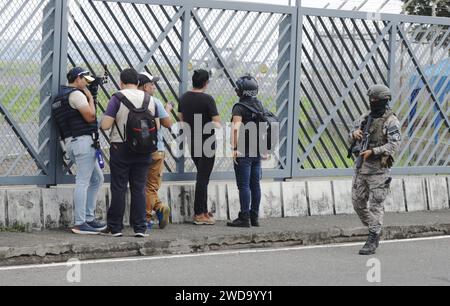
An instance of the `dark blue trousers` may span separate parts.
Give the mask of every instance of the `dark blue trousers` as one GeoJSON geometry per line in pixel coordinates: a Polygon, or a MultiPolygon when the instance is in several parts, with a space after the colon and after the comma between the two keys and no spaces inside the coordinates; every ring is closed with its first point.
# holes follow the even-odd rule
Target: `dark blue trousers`
{"type": "Polygon", "coordinates": [[[111,145],[111,159],[110,163],[111,173],[111,204],[108,213],[108,225],[113,233],[120,233],[123,229],[123,222],[126,204],[126,194],[129,182],[130,185],[131,199],[130,224],[136,233],[145,233],[147,228],[146,217],[146,203],[145,188],[148,170],[151,163],[151,154],[138,154],[130,151],[127,144],[115,143],[111,145]]]}
{"type": "Polygon", "coordinates": [[[251,216],[255,218],[259,217],[259,212],[261,200],[261,181],[262,173],[261,158],[259,157],[253,158],[247,157],[237,158],[237,164],[234,165],[236,176],[237,184],[239,191],[241,210],[241,217],[247,219],[251,216]]]}

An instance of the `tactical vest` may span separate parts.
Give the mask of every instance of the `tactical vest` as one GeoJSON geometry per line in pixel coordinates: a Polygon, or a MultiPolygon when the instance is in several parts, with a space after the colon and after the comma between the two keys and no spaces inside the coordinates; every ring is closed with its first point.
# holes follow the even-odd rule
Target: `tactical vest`
{"type": "Polygon", "coordinates": [[[383,146],[388,143],[387,134],[386,136],[383,132],[383,128],[386,122],[390,117],[394,115],[393,111],[388,110],[382,117],[375,119],[374,120],[371,126],[370,131],[370,136],[369,147],[370,149],[377,148],[383,146]]]}
{"type": "Polygon", "coordinates": [[[60,91],[58,95],[52,104],[52,114],[58,127],[60,134],[61,138],[64,140],[70,137],[89,136],[98,133],[97,122],[93,123],[87,123],[84,119],[81,114],[78,110],[74,109],[70,106],[69,98],[70,94],[76,91],[82,91],[72,87],[65,86],[61,86],[60,91]]]}

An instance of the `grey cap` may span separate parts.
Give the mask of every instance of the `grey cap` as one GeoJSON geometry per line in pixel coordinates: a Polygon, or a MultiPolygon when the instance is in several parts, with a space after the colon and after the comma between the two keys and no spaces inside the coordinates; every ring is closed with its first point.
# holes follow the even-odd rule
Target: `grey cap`
{"type": "Polygon", "coordinates": [[[370,99],[371,100],[375,101],[384,100],[390,100],[392,99],[392,95],[391,91],[387,86],[379,84],[370,87],[368,91],[368,95],[370,99]]]}

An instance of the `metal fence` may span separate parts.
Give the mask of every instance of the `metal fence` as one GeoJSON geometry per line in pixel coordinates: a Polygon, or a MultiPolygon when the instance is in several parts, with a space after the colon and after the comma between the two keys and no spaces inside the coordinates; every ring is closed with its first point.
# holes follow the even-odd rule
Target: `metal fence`
{"type": "MultiPolygon", "coordinates": [[[[57,135],[50,116],[50,104],[70,67],[82,65],[96,75],[102,75],[106,69],[110,76],[110,82],[102,87],[99,97],[99,114],[103,113],[111,96],[119,88],[119,71],[130,66],[163,77],[157,88],[160,100],[178,102],[182,94],[188,90],[193,68],[205,68],[213,73],[209,93],[215,97],[223,120],[228,121],[236,98],[234,94],[235,79],[248,72],[256,76],[260,83],[260,98],[268,108],[277,113],[282,120],[279,154],[264,166],[266,178],[282,179],[309,176],[342,176],[351,174],[352,160],[347,159],[347,135],[353,121],[368,109],[365,93],[371,84],[379,82],[392,86],[395,95],[392,106],[402,121],[403,142],[394,171],[398,174],[450,173],[449,115],[450,63],[448,59],[450,40],[450,21],[443,19],[384,14],[378,15],[355,12],[232,2],[159,0],[110,1],[100,0],[22,0],[12,1],[0,0],[0,16],[4,21],[0,26],[0,125],[3,136],[0,140],[0,184],[57,184],[73,182],[73,173],[77,170],[69,163],[64,163],[56,140],[57,135]]],[[[170,131],[165,131],[167,152],[165,177],[169,180],[189,180],[195,177],[195,168],[190,158],[178,158],[175,153],[174,138],[170,131]]],[[[218,157],[213,179],[229,179],[233,177],[232,162],[229,158],[218,157]]],[[[108,135],[103,133],[102,140],[105,156],[108,161],[108,135]]],[[[219,144],[229,140],[219,137],[219,144]]]]}

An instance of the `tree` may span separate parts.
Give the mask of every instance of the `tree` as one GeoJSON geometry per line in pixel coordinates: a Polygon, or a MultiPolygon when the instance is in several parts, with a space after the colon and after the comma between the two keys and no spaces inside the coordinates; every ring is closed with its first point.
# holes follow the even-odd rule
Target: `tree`
{"type": "MultiPolygon", "coordinates": [[[[450,0],[402,0],[407,6],[403,8],[408,14],[413,15],[431,16],[442,17],[450,18],[450,0]]],[[[434,31],[429,31],[427,37],[425,38],[425,42],[430,43],[435,36],[436,38],[434,45],[436,46],[440,44],[446,33],[449,28],[448,26],[445,26],[440,29],[438,34],[434,31]]],[[[412,32],[416,31],[418,27],[421,27],[422,29],[415,38],[417,42],[418,41],[422,40],[424,36],[432,25],[418,25],[412,28],[412,32]]],[[[447,47],[450,43],[450,36],[449,34],[443,43],[442,42],[442,47],[447,47]]],[[[449,51],[449,57],[450,55],[450,49],[449,51]]]]}
{"type": "Polygon", "coordinates": [[[435,15],[438,17],[450,17],[450,0],[430,0],[426,1],[422,0],[413,0],[411,3],[410,0],[402,0],[405,4],[410,2],[405,10],[408,14],[412,15],[433,16],[433,5],[435,5],[435,15]]]}

